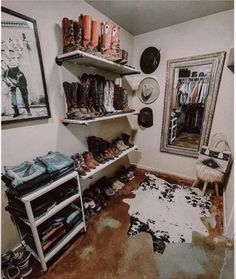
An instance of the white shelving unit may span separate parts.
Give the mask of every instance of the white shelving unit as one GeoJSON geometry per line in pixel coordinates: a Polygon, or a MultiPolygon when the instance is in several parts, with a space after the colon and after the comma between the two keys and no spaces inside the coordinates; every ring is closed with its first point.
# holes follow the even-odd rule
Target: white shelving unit
{"type": "Polygon", "coordinates": [[[74,50],[74,51],[67,53],[59,55],[56,58],[56,63],[61,66],[63,62],[69,62],[74,63],[80,65],[84,65],[89,67],[93,67],[107,71],[122,75],[126,75],[139,74],[141,73],[134,68],[129,66],[122,65],[111,61],[110,61],[106,59],[101,56],[96,56],[92,54],[88,53],[78,50],[74,50]]]}
{"type": "Polygon", "coordinates": [[[20,201],[24,203],[28,220],[20,218],[24,223],[28,225],[31,229],[36,249],[36,251],[31,248],[24,239],[23,234],[18,225],[18,229],[23,242],[25,243],[27,248],[31,251],[35,258],[40,261],[43,270],[47,272],[47,262],[58,252],[78,233],[83,229],[86,231],[86,225],[84,211],[83,207],[82,192],[81,190],[79,176],[77,172],[73,171],[72,173],[68,174],[52,183],[43,186],[31,193],[19,198],[20,201]],[[42,224],[61,210],[70,204],[80,197],[81,210],[82,214],[82,219],[80,223],[76,224],[74,228],[65,235],[57,243],[48,253],[44,253],[42,247],[38,231],[38,226],[42,224]],[[78,187],[78,193],[75,194],[64,200],[47,212],[37,220],[34,216],[33,211],[31,204],[31,202],[45,194],[50,194],[50,191],[65,183],[74,178],[76,178],[78,187]]]}
{"type": "Polygon", "coordinates": [[[138,113],[137,111],[133,111],[135,112],[125,113],[116,114],[109,116],[103,116],[92,119],[86,120],[82,120],[64,119],[63,118],[62,123],[67,124],[85,125],[88,126],[89,124],[94,122],[107,120],[114,119],[122,117],[125,117],[134,115],[138,115],[138,113]]]}

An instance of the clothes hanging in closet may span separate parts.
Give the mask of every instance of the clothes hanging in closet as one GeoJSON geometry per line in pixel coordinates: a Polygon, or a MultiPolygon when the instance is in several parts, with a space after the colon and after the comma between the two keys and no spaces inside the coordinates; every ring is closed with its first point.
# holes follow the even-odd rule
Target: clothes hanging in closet
{"type": "Polygon", "coordinates": [[[187,79],[179,79],[179,80],[176,86],[173,91],[172,104],[172,108],[177,109],[182,106],[196,104],[204,104],[206,100],[208,93],[209,86],[209,82],[207,79],[203,80],[204,79],[196,80],[191,80],[191,78],[187,79]]]}

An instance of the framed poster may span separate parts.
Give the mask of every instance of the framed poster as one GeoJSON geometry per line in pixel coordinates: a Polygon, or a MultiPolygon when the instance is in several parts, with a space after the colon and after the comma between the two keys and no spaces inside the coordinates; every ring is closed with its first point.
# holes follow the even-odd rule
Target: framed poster
{"type": "Polygon", "coordinates": [[[1,93],[1,123],[5,124],[22,121],[49,118],[51,117],[45,80],[44,71],[38,34],[36,21],[33,19],[3,7],[1,9],[1,27],[2,32],[1,41],[1,74],[2,78],[1,83],[2,88],[1,93]]]}

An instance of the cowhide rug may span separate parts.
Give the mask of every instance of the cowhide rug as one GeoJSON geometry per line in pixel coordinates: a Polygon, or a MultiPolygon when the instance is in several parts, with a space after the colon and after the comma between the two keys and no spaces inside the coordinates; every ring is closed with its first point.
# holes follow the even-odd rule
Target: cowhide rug
{"type": "Polygon", "coordinates": [[[140,232],[146,232],[151,234],[153,242],[154,253],[163,253],[167,244],[170,243],[179,243],[184,242],[191,243],[192,239],[192,232],[196,231],[207,237],[208,232],[201,220],[202,217],[209,217],[210,215],[209,209],[212,205],[209,194],[202,197],[199,189],[175,184],[171,184],[159,178],[152,174],[146,174],[146,178],[140,185],[138,189],[134,191],[135,197],[134,199],[124,199],[124,202],[130,205],[129,213],[131,217],[128,234],[132,236],[140,232]]]}

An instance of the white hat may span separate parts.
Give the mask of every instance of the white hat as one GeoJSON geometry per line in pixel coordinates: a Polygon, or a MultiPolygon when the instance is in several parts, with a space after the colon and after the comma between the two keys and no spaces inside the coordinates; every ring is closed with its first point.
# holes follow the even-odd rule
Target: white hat
{"type": "Polygon", "coordinates": [[[137,93],[139,98],[142,103],[148,104],[152,103],[159,97],[160,91],[159,85],[157,81],[153,78],[145,78],[140,82],[137,93]]]}

